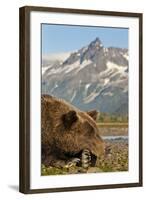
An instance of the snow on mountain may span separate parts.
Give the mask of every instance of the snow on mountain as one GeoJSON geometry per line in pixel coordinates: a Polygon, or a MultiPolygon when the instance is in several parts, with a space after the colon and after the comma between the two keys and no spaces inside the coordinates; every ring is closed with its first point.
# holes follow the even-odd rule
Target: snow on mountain
{"type": "Polygon", "coordinates": [[[46,66],[50,65],[57,61],[61,63],[66,59],[67,59],[67,58],[70,54],[70,52],[63,52],[59,53],[54,53],[46,54],[42,56],[42,68],[46,66]]]}
{"type": "Polygon", "coordinates": [[[102,112],[117,113],[128,114],[128,50],[126,49],[110,47],[109,48],[105,48],[99,38],[97,38],[87,46],[86,46],[76,51],[69,53],[63,53],[46,56],[43,56],[42,61],[42,93],[50,94],[66,100],[83,110],[97,109],[102,112]]]}

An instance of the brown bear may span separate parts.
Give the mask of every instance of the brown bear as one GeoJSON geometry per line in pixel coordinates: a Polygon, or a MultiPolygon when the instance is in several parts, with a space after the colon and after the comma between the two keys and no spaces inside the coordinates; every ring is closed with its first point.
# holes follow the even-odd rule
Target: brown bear
{"type": "Polygon", "coordinates": [[[78,109],[64,100],[48,95],[42,95],[41,100],[41,134],[42,152],[42,156],[41,158],[42,162],[45,166],[49,166],[62,167],[68,165],[74,164],[79,165],[85,167],[91,166],[95,166],[96,161],[97,157],[104,153],[104,143],[101,137],[100,137],[96,121],[97,111],[84,112],[78,109]]]}

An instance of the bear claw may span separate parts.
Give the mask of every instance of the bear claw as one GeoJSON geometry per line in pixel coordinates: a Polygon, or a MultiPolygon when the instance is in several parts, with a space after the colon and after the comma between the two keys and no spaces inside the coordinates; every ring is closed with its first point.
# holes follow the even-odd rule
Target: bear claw
{"type": "Polygon", "coordinates": [[[88,168],[91,164],[91,158],[90,151],[86,149],[82,151],[81,161],[83,169],[84,168],[88,168]]]}
{"type": "Polygon", "coordinates": [[[77,165],[80,161],[80,159],[78,158],[74,158],[68,162],[65,166],[65,168],[69,168],[77,165]]]}

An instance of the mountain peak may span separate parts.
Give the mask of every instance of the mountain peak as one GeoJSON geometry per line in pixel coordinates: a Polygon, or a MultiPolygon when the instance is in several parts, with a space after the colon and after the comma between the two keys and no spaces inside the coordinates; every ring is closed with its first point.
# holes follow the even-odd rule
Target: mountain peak
{"type": "Polygon", "coordinates": [[[103,45],[101,41],[97,36],[96,39],[91,42],[89,46],[91,47],[95,47],[98,48],[103,47],[103,45]]]}
{"type": "Polygon", "coordinates": [[[102,112],[126,114],[128,113],[128,49],[116,48],[115,47],[109,48],[110,47],[104,48],[104,47],[100,39],[97,37],[87,45],[78,50],[73,52],[62,62],[54,62],[54,64],[49,64],[47,70],[45,67],[45,72],[43,72],[42,81],[42,93],[46,94],[50,94],[59,98],[63,98],[82,110],[89,110],[98,109],[102,112]]]}

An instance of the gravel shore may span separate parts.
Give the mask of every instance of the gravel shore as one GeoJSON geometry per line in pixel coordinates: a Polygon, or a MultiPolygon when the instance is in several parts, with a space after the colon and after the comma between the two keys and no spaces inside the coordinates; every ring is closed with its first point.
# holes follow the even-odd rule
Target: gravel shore
{"type": "Polygon", "coordinates": [[[97,167],[101,169],[104,172],[124,171],[127,171],[128,169],[128,140],[126,139],[116,139],[114,140],[105,140],[106,145],[107,147],[106,154],[99,159],[97,161],[97,167]]]}

